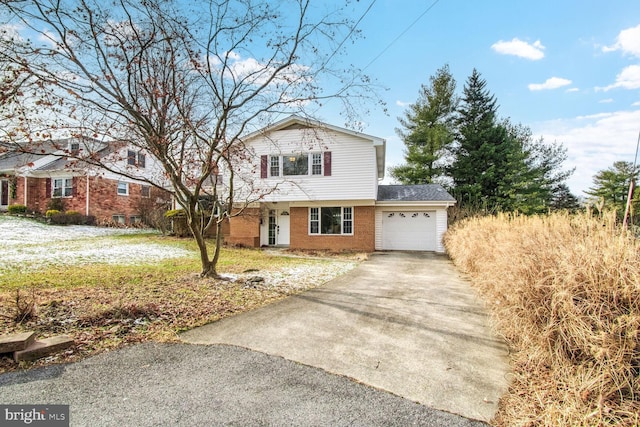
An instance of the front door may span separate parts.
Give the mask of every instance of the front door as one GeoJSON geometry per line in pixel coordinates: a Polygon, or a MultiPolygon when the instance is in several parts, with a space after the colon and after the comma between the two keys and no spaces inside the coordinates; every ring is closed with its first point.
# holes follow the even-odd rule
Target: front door
{"type": "Polygon", "coordinates": [[[9,182],[10,181],[2,179],[4,180],[0,180],[0,209],[5,210],[7,209],[9,202],[9,182]]]}
{"type": "Polygon", "coordinates": [[[290,227],[289,214],[288,210],[269,209],[268,213],[267,224],[267,244],[270,246],[288,246],[290,243],[290,227]]]}

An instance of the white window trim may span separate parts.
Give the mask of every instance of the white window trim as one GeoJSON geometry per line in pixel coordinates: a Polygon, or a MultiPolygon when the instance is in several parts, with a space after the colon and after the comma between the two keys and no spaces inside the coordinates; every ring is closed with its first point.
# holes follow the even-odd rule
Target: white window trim
{"type": "MultiPolygon", "coordinates": [[[[268,156],[268,169],[267,178],[284,178],[307,177],[319,177],[324,176],[324,159],[323,152],[313,151],[308,152],[283,154],[273,154],[268,156]],[[307,156],[307,173],[302,175],[284,175],[284,159],[288,157],[301,156],[303,155],[307,156]],[[320,172],[315,174],[313,172],[313,167],[314,165],[313,160],[314,156],[319,156],[319,164],[315,164],[320,167],[320,172]],[[278,158],[278,163],[277,167],[278,171],[278,175],[272,174],[272,159],[278,158]]],[[[275,163],[273,167],[275,169],[275,163]]]]}
{"type": "Polygon", "coordinates": [[[321,206],[317,207],[308,207],[308,234],[311,236],[354,236],[355,222],[354,206],[321,206]],[[322,226],[321,222],[322,220],[321,209],[324,208],[341,208],[341,233],[337,234],[322,234],[322,226]],[[312,217],[312,210],[317,209],[318,233],[312,233],[311,229],[312,217]],[[344,232],[345,225],[345,221],[351,222],[351,232],[347,233],[344,232]],[[350,219],[345,220],[345,209],[350,209],[350,219]]]}
{"type": "Polygon", "coordinates": [[[129,183],[124,181],[118,181],[117,186],[117,195],[122,196],[128,196],[129,194],[129,183]],[[121,193],[120,190],[120,185],[123,184],[126,186],[126,191],[125,193],[121,193]]]}
{"type": "Polygon", "coordinates": [[[51,198],[73,198],[73,177],[59,177],[57,178],[51,178],[51,198]],[[62,187],[58,187],[62,190],[60,195],[55,195],[56,185],[56,181],[62,181],[63,183],[62,187]],[[65,190],[70,188],[70,194],[65,196],[65,190]],[[66,187],[67,180],[70,181],[71,185],[66,187]]]}

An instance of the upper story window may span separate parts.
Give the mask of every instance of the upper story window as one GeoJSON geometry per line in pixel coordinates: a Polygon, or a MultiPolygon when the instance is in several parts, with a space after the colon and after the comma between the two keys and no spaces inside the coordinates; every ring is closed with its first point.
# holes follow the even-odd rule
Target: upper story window
{"type": "Polygon", "coordinates": [[[141,152],[136,152],[132,150],[128,150],[127,153],[127,164],[129,165],[136,166],[140,168],[145,168],[146,162],[145,154],[141,152]]]}
{"type": "Polygon", "coordinates": [[[282,156],[282,170],[283,176],[291,176],[308,175],[309,167],[309,160],[308,155],[304,154],[299,154],[297,155],[292,155],[282,156]]]}
{"type": "Polygon", "coordinates": [[[145,198],[149,198],[150,197],[151,187],[148,185],[141,185],[141,197],[145,198]]]}
{"type": "Polygon", "coordinates": [[[331,176],[331,152],[325,152],[323,153],[304,153],[281,155],[262,156],[261,161],[261,177],[265,178],[270,177],[305,176],[311,175],[316,176],[331,176]]]}
{"type": "Polygon", "coordinates": [[[58,178],[51,180],[53,181],[52,186],[52,197],[72,197],[73,193],[73,182],[72,178],[58,178]]]}
{"type": "Polygon", "coordinates": [[[128,195],[129,193],[129,185],[127,182],[119,181],[118,183],[117,190],[117,194],[120,195],[128,195]]]}

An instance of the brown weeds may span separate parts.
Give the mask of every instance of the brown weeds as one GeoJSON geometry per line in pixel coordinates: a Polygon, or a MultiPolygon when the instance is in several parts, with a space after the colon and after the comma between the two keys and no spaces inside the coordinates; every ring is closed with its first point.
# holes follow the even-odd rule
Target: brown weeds
{"type": "Polygon", "coordinates": [[[570,425],[591,426],[614,425],[637,425],[640,406],[640,243],[629,233],[618,228],[612,215],[601,218],[555,214],[548,216],[532,217],[501,215],[496,217],[474,218],[457,223],[445,237],[445,245],[454,262],[467,273],[491,306],[498,330],[506,337],[512,351],[513,380],[508,394],[504,396],[494,422],[499,425],[570,425]]]}

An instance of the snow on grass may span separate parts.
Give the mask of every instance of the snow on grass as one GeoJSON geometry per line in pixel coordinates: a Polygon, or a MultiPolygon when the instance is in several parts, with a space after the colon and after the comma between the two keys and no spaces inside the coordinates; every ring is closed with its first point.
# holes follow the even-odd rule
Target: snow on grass
{"type": "Polygon", "coordinates": [[[16,270],[21,271],[32,270],[54,265],[108,264],[129,265],[156,261],[168,258],[190,257],[191,253],[183,249],[151,242],[146,243],[139,240],[131,241],[113,238],[113,236],[137,233],[148,233],[148,230],[132,229],[104,228],[89,226],[55,226],[43,224],[29,219],[6,216],[0,216],[0,251],[1,255],[0,274],[16,270]]]}

